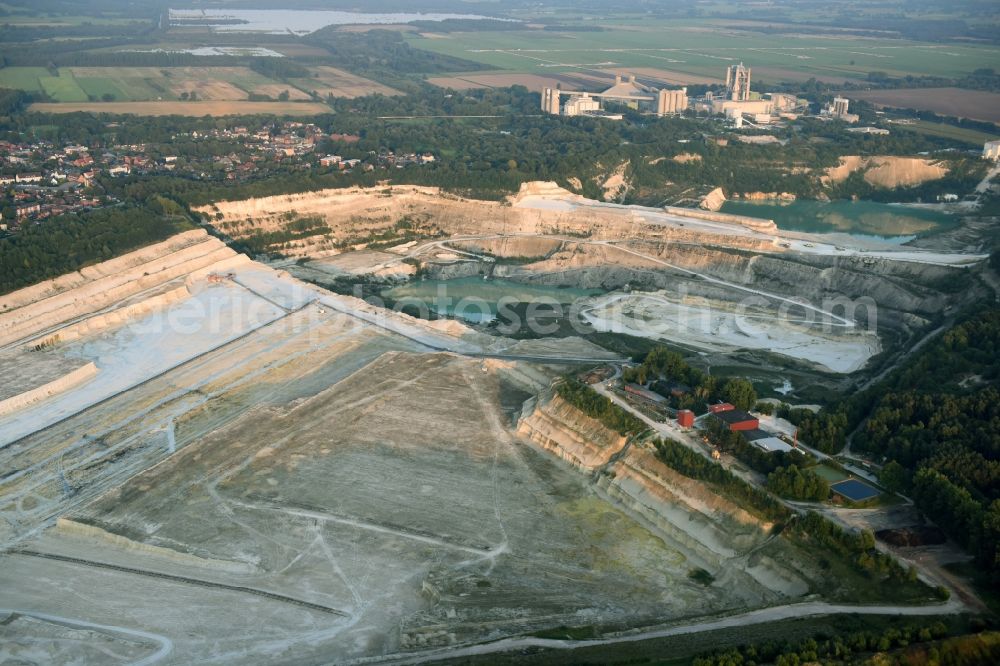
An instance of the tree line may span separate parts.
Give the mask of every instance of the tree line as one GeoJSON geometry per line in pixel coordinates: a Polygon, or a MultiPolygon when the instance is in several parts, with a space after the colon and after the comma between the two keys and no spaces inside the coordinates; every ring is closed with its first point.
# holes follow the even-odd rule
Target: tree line
{"type": "Polygon", "coordinates": [[[795,463],[785,467],[778,467],[767,476],[766,486],[771,492],[788,499],[802,501],[825,501],[829,496],[830,490],[829,483],[813,471],[808,469],[800,469],[795,463]]]}
{"type": "Polygon", "coordinates": [[[15,234],[0,237],[0,293],[7,293],[114,257],[166,239],[175,234],[193,228],[189,219],[180,214],[181,210],[175,202],[154,200],[145,205],[132,204],[106,208],[86,213],[73,213],[57,216],[37,224],[27,224],[15,234]]]}
{"type": "Polygon", "coordinates": [[[585,384],[574,378],[566,377],[557,385],[556,392],[561,398],[588,416],[597,420],[610,429],[621,435],[633,435],[648,429],[645,423],[627,411],[615,404],[608,398],[598,393],[585,384]]]}
{"type": "Polygon", "coordinates": [[[903,626],[892,626],[879,630],[866,629],[855,631],[836,632],[832,637],[826,632],[810,638],[795,640],[786,639],[754,641],[746,645],[697,657],[692,660],[692,666],[752,666],[758,664],[773,664],[777,666],[798,666],[806,664],[878,664],[882,666],[928,666],[932,664],[954,666],[992,666],[1000,655],[1000,632],[993,631],[948,637],[953,631],[943,621],[907,621],[903,626]]]}
{"type": "Polygon", "coordinates": [[[765,520],[782,523],[791,518],[791,513],[785,506],[766,491],[753,486],[713,461],[683,445],[670,439],[659,439],[654,442],[658,459],[672,469],[683,475],[712,485],[721,494],[730,499],[751,513],[765,520]]]}

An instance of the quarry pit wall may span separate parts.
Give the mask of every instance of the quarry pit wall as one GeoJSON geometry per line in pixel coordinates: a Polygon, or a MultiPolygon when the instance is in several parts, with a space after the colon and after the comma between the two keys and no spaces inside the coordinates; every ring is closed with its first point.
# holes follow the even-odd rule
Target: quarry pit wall
{"type": "MultiPolygon", "coordinates": [[[[573,205],[579,197],[556,187],[538,189],[542,195],[556,197],[568,205],[566,210],[519,206],[518,202],[535,193],[526,184],[524,193],[503,202],[466,199],[431,188],[399,185],[381,188],[326,189],[309,193],[225,202],[203,207],[197,210],[210,218],[220,212],[224,218],[217,223],[234,238],[245,238],[257,234],[284,230],[289,223],[288,213],[294,213],[296,218],[317,216],[323,219],[326,227],[314,243],[302,244],[305,253],[311,245],[326,247],[323,243],[353,241],[388,230],[404,218],[429,220],[446,235],[529,234],[561,235],[590,240],[635,240],[720,245],[749,250],[775,251],[769,240],[751,238],[703,229],[698,230],[644,222],[639,209],[628,212],[619,209],[573,205]]],[[[666,209],[671,213],[767,231],[775,229],[771,221],[686,209],[666,209]]]]}
{"type": "MultiPolygon", "coordinates": [[[[219,240],[209,236],[203,229],[180,234],[166,241],[120,257],[12,293],[0,299],[0,346],[32,338],[60,325],[114,306],[142,292],[152,290],[233,257],[237,254],[219,240]]],[[[169,298],[179,297],[181,293],[171,289],[169,298]]],[[[141,302],[137,309],[144,311],[141,302]]]]}
{"type": "Polygon", "coordinates": [[[517,433],[525,440],[587,474],[603,472],[595,477],[596,487],[622,507],[637,515],[681,545],[700,562],[708,566],[746,553],[767,540],[773,524],[759,519],[699,481],[682,476],[659,460],[650,444],[636,442],[625,448],[626,439],[555,395],[543,394],[535,401],[527,403],[518,422],[517,433]]]}
{"type": "Polygon", "coordinates": [[[35,388],[10,397],[0,402],[0,417],[46,399],[57,394],[74,388],[97,376],[99,370],[93,362],[88,363],[56,379],[35,388]]]}

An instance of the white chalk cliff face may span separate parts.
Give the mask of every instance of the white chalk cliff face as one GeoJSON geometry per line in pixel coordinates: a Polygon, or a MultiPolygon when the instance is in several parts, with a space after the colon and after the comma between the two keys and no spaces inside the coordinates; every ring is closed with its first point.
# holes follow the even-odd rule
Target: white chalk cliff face
{"type": "Polygon", "coordinates": [[[983,255],[920,251],[855,238],[850,244],[834,244],[822,236],[779,231],[772,221],[694,209],[629,206],[593,201],[550,182],[523,183],[519,192],[504,202],[472,200],[441,192],[436,188],[409,186],[331,189],[307,193],[218,203],[197,209],[213,224],[235,238],[248,238],[260,233],[286,230],[296,220],[314,219],[323,221],[314,234],[275,248],[289,257],[309,257],[365,248],[365,239],[390,233],[403,218],[412,230],[429,238],[468,236],[567,236],[595,241],[618,241],[662,243],[751,251],[772,256],[795,254],[797,258],[883,259],[933,265],[967,265],[982,260],[983,255]]]}
{"type": "MultiPolygon", "coordinates": [[[[222,242],[200,230],[183,233],[163,242],[7,295],[0,299],[0,343],[8,348],[7,360],[17,369],[17,388],[6,392],[0,413],[0,445],[17,440],[254,332],[301,313],[318,316],[324,301],[375,321],[381,313],[359,300],[330,294],[234,252],[222,242]],[[78,367],[62,377],[41,384],[32,378],[32,364],[48,362],[46,354],[76,360],[78,367]]],[[[387,312],[391,326],[415,338],[463,348],[459,339],[468,330],[457,322],[425,322],[387,312]]]]}
{"type": "Polygon", "coordinates": [[[863,172],[865,181],[875,186],[890,189],[898,187],[909,187],[940,179],[948,174],[948,167],[932,159],[904,157],[882,156],[864,157],[856,156],[845,156],[840,158],[839,166],[828,168],[821,181],[826,185],[842,182],[855,172],[859,170],[863,172]]]}
{"type": "Polygon", "coordinates": [[[215,204],[201,210],[227,233],[243,238],[285,229],[291,218],[321,220],[317,234],[276,248],[289,255],[324,260],[288,269],[305,279],[323,279],[325,269],[384,277],[406,276],[420,266],[427,275],[443,279],[481,274],[522,281],[614,290],[630,286],[648,294],[613,294],[590,305],[588,319],[598,330],[680,341],[706,351],[769,350],[839,374],[856,371],[882,349],[877,326],[906,331],[938,312],[953,297],[936,289],[942,279],[984,258],[978,255],[923,251],[864,239],[849,239],[780,231],[772,221],[705,210],[628,206],[592,201],[550,182],[529,182],[505,203],[470,200],[422,187],[353,188],[215,204]],[[823,302],[844,301],[874,303],[880,315],[872,328],[853,326],[867,308],[853,308],[846,323],[823,302]],[[696,331],[683,324],[658,334],[627,313],[640,310],[659,322],[690,320],[685,314],[695,313],[710,324],[696,331]],[[358,253],[368,238],[390,239],[389,252],[358,253]],[[738,317],[747,298],[766,299],[761,313],[738,317]],[[792,299],[804,299],[810,306],[794,316],[779,316],[792,299]],[[398,221],[406,219],[409,235],[391,245],[398,221]],[[517,260],[513,262],[483,262],[486,255],[517,260]],[[674,308],[649,309],[646,305],[669,302],[674,308]],[[811,315],[819,329],[800,326],[811,315]]]}

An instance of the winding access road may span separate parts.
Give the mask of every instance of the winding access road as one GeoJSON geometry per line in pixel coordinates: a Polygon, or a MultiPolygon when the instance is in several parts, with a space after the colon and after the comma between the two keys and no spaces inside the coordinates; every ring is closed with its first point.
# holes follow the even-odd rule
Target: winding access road
{"type": "Polygon", "coordinates": [[[70,618],[29,610],[5,608],[0,608],[0,615],[20,615],[56,624],[84,629],[90,629],[113,634],[117,633],[154,642],[160,646],[156,651],[138,661],[132,662],[132,666],[150,666],[160,661],[166,657],[173,651],[174,645],[171,639],[165,636],[139,630],[118,626],[103,625],[74,618],[70,618]]]}
{"type": "Polygon", "coordinates": [[[853,614],[915,616],[939,615],[961,612],[964,607],[956,600],[939,605],[923,606],[861,605],[833,604],[822,602],[807,602],[767,608],[689,624],[593,640],[567,640],[526,637],[505,639],[494,642],[421,652],[417,655],[388,655],[380,658],[360,660],[351,663],[415,664],[425,663],[434,659],[449,659],[480,656],[527,649],[551,649],[562,650],[629,643],[719,630],[777,621],[835,614],[853,614]]]}

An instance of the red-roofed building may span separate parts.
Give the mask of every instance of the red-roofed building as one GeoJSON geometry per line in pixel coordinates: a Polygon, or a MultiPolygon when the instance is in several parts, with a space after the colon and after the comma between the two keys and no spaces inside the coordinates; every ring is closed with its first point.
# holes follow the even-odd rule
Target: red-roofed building
{"type": "Polygon", "coordinates": [[[713,412],[714,417],[722,421],[730,431],[751,431],[759,428],[759,420],[755,417],[745,412],[739,410],[732,409],[713,412]]]}

